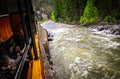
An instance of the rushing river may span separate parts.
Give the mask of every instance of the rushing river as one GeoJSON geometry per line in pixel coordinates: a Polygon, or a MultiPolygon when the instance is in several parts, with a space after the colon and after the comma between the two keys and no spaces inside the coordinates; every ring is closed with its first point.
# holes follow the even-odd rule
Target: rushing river
{"type": "Polygon", "coordinates": [[[53,34],[53,41],[50,41],[49,46],[50,46],[50,50],[51,58],[53,62],[53,68],[56,72],[56,78],[54,79],[120,79],[120,36],[118,35],[111,35],[99,32],[93,29],[89,29],[85,27],[80,27],[73,25],[69,25],[60,23],[56,23],[52,21],[47,21],[49,22],[45,22],[42,24],[41,25],[45,28],[51,33],[53,34]]]}

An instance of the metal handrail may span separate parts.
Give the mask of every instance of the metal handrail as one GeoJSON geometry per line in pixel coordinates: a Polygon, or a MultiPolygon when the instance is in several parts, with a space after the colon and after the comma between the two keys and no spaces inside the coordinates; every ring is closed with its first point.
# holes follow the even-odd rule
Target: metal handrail
{"type": "Polygon", "coordinates": [[[30,44],[26,46],[24,50],[24,53],[22,57],[18,67],[15,74],[14,79],[20,79],[20,76],[25,62],[25,60],[27,56],[28,51],[30,47],[30,44]]]}

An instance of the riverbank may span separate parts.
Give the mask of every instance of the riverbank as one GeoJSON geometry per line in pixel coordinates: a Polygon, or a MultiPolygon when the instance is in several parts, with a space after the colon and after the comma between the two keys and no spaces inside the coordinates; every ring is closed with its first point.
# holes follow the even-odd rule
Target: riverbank
{"type": "Polygon", "coordinates": [[[104,33],[109,34],[120,35],[120,25],[92,25],[94,26],[89,26],[89,28],[92,28],[98,31],[100,31],[104,33]]]}
{"type": "Polygon", "coordinates": [[[75,22],[58,22],[61,23],[72,25],[78,26],[82,27],[80,26],[87,27],[92,29],[96,29],[97,31],[101,31],[107,34],[109,34],[120,35],[120,23],[119,22],[117,23],[107,23],[103,22],[97,23],[88,23],[82,24],[75,22]]]}

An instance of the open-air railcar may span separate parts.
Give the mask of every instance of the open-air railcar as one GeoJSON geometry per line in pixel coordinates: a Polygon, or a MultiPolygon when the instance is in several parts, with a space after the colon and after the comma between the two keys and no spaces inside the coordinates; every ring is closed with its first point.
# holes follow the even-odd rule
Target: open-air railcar
{"type": "Polygon", "coordinates": [[[30,0],[0,0],[0,79],[45,79],[44,69],[42,61],[41,52],[40,47],[38,41],[38,35],[37,33],[38,29],[36,29],[34,14],[32,3],[32,1],[30,0]]]}

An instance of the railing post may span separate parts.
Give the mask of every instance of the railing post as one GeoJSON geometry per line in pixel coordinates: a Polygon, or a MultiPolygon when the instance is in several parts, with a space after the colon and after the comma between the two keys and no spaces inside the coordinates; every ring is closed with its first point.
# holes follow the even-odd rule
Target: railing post
{"type": "Polygon", "coordinates": [[[38,59],[37,49],[36,48],[34,35],[35,31],[34,33],[35,29],[32,27],[35,27],[33,23],[33,14],[31,13],[32,11],[32,7],[30,6],[31,2],[31,0],[27,1],[29,0],[23,0],[25,1],[25,5],[27,13],[26,17],[27,15],[28,25],[30,29],[30,31],[31,35],[30,33],[32,40],[33,49],[34,51],[35,59],[38,59]]]}

